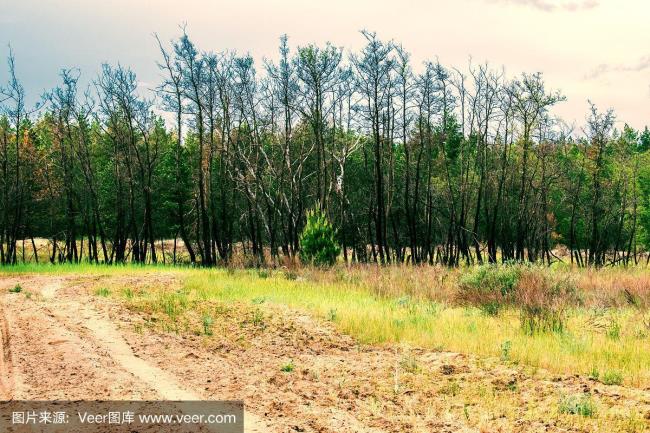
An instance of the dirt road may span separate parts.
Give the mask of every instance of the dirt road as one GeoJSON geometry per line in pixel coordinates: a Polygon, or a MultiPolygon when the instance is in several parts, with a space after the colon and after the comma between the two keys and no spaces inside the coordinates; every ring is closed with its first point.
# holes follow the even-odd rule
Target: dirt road
{"type": "MultiPolygon", "coordinates": [[[[617,417],[634,416],[635,431],[645,431],[644,413],[650,414],[650,395],[647,390],[603,386],[585,378],[552,376],[543,372],[527,373],[524,367],[505,366],[497,360],[479,360],[459,354],[394,347],[373,347],[360,345],[328,324],[278,306],[255,306],[255,314],[262,314],[263,326],[251,324],[251,306],[226,306],[215,320],[214,336],[199,335],[186,326],[165,332],[156,327],[156,317],[125,308],[119,301],[92,293],[99,284],[115,283],[115,276],[0,276],[0,326],[3,350],[0,359],[0,399],[85,399],[244,400],[246,407],[246,432],[322,432],[337,433],[514,431],[518,432],[591,431],[612,431],[610,423],[558,414],[558,399],[563,395],[588,393],[595,396],[603,420],[612,413],[617,417]],[[22,293],[8,293],[18,283],[22,293]],[[292,372],[282,367],[290,361],[292,372]]],[[[132,287],[145,283],[172,287],[179,282],[172,277],[153,274],[122,277],[117,286],[132,287]]]]}
{"type": "MultiPolygon", "coordinates": [[[[28,296],[5,296],[0,305],[3,355],[0,370],[3,379],[0,383],[0,399],[33,400],[158,400],[198,400],[209,399],[203,392],[181,384],[178,378],[137,355],[118,329],[105,313],[95,309],[84,291],[75,291],[73,286],[65,288],[65,278],[33,277],[3,280],[0,287],[4,291],[18,284],[30,291],[28,296]]],[[[273,428],[253,413],[247,412],[245,418],[245,431],[252,433],[272,432],[273,428]]]]}

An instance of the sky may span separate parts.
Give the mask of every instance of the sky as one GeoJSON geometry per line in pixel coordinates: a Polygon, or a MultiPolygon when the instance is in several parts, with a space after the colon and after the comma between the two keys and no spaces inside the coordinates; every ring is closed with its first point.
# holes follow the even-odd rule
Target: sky
{"type": "MultiPolygon", "coordinates": [[[[330,42],[347,50],[357,50],[364,44],[360,29],[375,31],[381,39],[398,41],[410,52],[416,70],[426,60],[438,60],[444,65],[465,69],[470,59],[474,63],[488,62],[495,68],[504,68],[510,78],[524,72],[542,72],[549,89],[559,89],[568,99],[553,110],[568,123],[584,124],[590,99],[602,109],[614,108],[620,128],[625,122],[639,129],[650,122],[650,1],[643,0],[267,0],[0,0],[9,3],[0,16],[0,55],[6,58],[9,43],[15,52],[17,71],[31,100],[35,101],[44,91],[56,85],[61,68],[79,68],[86,83],[96,76],[103,62],[128,66],[136,72],[143,90],[153,88],[162,80],[156,62],[160,57],[153,34],[157,33],[164,42],[179,36],[182,24],[201,50],[218,52],[228,49],[253,55],[259,65],[264,58],[276,59],[279,35],[286,33],[292,46],[330,42]]],[[[0,80],[6,81],[6,62],[0,64],[0,80]]]]}

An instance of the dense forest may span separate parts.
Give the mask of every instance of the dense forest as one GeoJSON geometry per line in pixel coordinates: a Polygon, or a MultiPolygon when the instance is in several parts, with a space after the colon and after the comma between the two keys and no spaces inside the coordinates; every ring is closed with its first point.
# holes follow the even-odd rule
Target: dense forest
{"type": "Polygon", "coordinates": [[[415,68],[403,46],[363,31],[364,49],[353,54],[331,45],[290,48],[286,35],[280,38],[278,58],[256,64],[248,54],[202,52],[185,33],[169,44],[158,40],[161,83],[151,92],[143,92],[134,71],[121,65],[105,65],[87,88],[80,85],[80,70],[62,70],[59,86],[44,94],[36,107],[29,107],[10,51],[8,61],[9,80],[0,87],[0,260],[4,265],[22,261],[134,263],[160,262],[163,240],[174,240],[165,260],[210,266],[228,264],[237,255],[251,265],[275,264],[297,257],[307,211],[318,207],[336,227],[342,261],[361,262],[458,265],[516,260],[546,263],[561,260],[583,266],[647,264],[650,241],[650,131],[617,126],[614,113],[585,103],[585,127],[571,127],[552,115],[553,107],[565,99],[561,92],[548,89],[540,73],[508,77],[501,68],[471,63],[464,71],[431,61],[415,68]],[[45,239],[48,248],[36,248],[45,239]]]}

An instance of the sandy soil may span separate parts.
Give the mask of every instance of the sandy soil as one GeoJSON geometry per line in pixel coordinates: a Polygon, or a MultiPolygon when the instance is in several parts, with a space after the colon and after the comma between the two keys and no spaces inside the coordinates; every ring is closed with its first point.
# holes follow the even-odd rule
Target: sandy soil
{"type": "Polygon", "coordinates": [[[172,287],[178,283],[172,276],[101,277],[25,275],[12,277],[0,276],[0,327],[3,347],[0,358],[0,399],[158,399],[177,400],[212,399],[240,399],[246,402],[246,432],[472,432],[515,431],[519,432],[588,431],[581,421],[569,426],[553,413],[560,395],[588,392],[597,397],[599,405],[625,413],[650,414],[650,391],[604,385],[578,377],[558,377],[541,372],[528,373],[524,367],[506,366],[496,360],[482,360],[454,353],[426,351],[402,347],[373,347],[360,345],[328,324],[285,308],[263,304],[258,306],[240,305],[219,306],[221,313],[215,320],[213,337],[187,331],[193,324],[191,316],[185,329],[174,333],[156,326],[159,318],[148,313],[129,310],[119,300],[95,296],[92,292],[99,280],[122,279],[116,283],[131,286],[156,283],[172,287]],[[24,288],[22,293],[8,293],[8,289],[18,283],[24,288]],[[296,367],[289,373],[280,369],[289,362],[296,367]],[[251,314],[262,314],[262,320],[251,320],[251,314]]]}
{"type": "MultiPolygon", "coordinates": [[[[27,296],[4,296],[1,303],[3,356],[0,370],[3,379],[0,383],[0,399],[31,400],[157,400],[201,400],[207,398],[203,393],[181,384],[178,378],[139,356],[124,338],[115,324],[101,311],[95,308],[83,289],[80,294],[75,290],[79,285],[66,285],[67,279],[55,277],[33,277],[0,280],[0,290],[4,291],[18,283],[32,294],[27,296]]],[[[246,432],[256,433],[274,430],[253,413],[247,412],[246,417],[246,432]]]]}

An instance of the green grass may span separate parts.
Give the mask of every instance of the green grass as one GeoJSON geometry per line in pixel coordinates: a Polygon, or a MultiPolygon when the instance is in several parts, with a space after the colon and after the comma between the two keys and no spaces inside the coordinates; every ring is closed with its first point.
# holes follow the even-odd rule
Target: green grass
{"type": "Polygon", "coordinates": [[[292,362],[294,361],[289,361],[289,362],[281,366],[280,370],[283,372],[289,373],[294,371],[295,367],[295,364],[292,362]]]}
{"type": "Polygon", "coordinates": [[[619,329],[617,339],[590,326],[591,311],[587,309],[574,309],[570,312],[566,331],[562,333],[538,333],[530,336],[521,330],[519,312],[507,308],[500,316],[485,315],[478,309],[447,305],[410,297],[387,297],[378,295],[358,284],[342,282],[335,283],[288,280],[281,275],[274,274],[261,279],[255,273],[248,271],[229,272],[216,270],[188,273],[184,286],[184,297],[196,296],[228,302],[235,301],[250,303],[267,303],[285,305],[333,322],[343,332],[351,335],[363,343],[375,344],[394,343],[407,343],[414,346],[501,358],[506,361],[544,368],[559,373],[587,375],[594,370],[618,372],[630,385],[650,384],[650,340],[646,337],[639,337],[638,329],[640,325],[635,311],[630,308],[616,309],[615,313],[619,329]]]}
{"type": "Polygon", "coordinates": [[[145,265],[131,264],[117,265],[95,264],[84,262],[76,264],[72,263],[54,264],[47,263],[38,264],[34,263],[20,263],[15,265],[5,266],[0,266],[0,275],[11,275],[37,273],[38,274],[82,274],[95,275],[108,274],[112,275],[129,274],[140,272],[162,271],[166,272],[175,273],[191,270],[191,268],[182,266],[174,267],[160,264],[156,265],[151,264],[145,265]]]}
{"type": "Polygon", "coordinates": [[[100,287],[102,288],[98,288],[95,292],[95,295],[103,297],[107,297],[110,296],[111,292],[110,289],[109,289],[105,287],[100,287]]]}
{"type": "Polygon", "coordinates": [[[601,382],[606,385],[621,385],[623,382],[623,377],[621,373],[616,371],[607,371],[602,375],[601,382]]]}
{"type": "Polygon", "coordinates": [[[22,291],[22,287],[18,284],[17,284],[13,287],[8,289],[9,292],[12,293],[20,293],[22,291]]]}
{"type": "Polygon", "coordinates": [[[202,319],[203,331],[204,335],[209,336],[213,335],[212,327],[213,325],[213,317],[207,314],[203,315],[202,319]]]}
{"type": "Polygon", "coordinates": [[[560,401],[559,406],[559,412],[564,414],[577,415],[585,417],[593,417],[596,411],[593,401],[590,395],[586,394],[581,395],[576,395],[563,397],[560,401]]]}
{"type": "MultiPolygon", "coordinates": [[[[453,277],[463,271],[437,271],[427,268],[404,271],[397,268],[365,271],[337,269],[328,272],[303,270],[299,274],[273,271],[261,274],[255,270],[200,269],[140,266],[98,266],[90,264],[53,266],[30,264],[0,269],[0,273],[37,273],[117,275],[162,272],[173,274],[182,280],[182,287],[136,290],[115,287],[112,293],[128,302],[136,302],[144,297],[152,298],[173,323],[187,308],[200,308],[201,300],[215,300],[227,303],[235,301],[256,306],[247,321],[256,327],[264,328],[266,305],[284,305],[307,313],[334,324],[338,329],[363,343],[374,344],[406,343],[415,347],[444,350],[500,359],[506,363],[517,363],[545,369],[555,373],[588,375],[601,371],[600,381],[613,384],[622,383],[637,386],[650,386],[650,338],[639,311],[630,305],[606,308],[573,307],[568,312],[564,332],[525,333],[522,329],[520,312],[508,306],[497,315],[486,314],[477,308],[458,306],[451,296],[439,294],[454,288],[453,277]]],[[[623,278],[633,278],[632,274],[613,272],[602,274],[583,272],[582,276],[591,284],[600,284],[598,277],[611,285],[623,278]]],[[[211,333],[211,325],[206,322],[203,328],[205,334],[211,333]]],[[[647,272],[635,271],[637,276],[647,277],[647,272]]]]}

